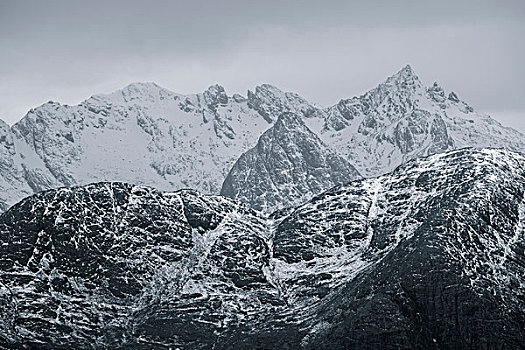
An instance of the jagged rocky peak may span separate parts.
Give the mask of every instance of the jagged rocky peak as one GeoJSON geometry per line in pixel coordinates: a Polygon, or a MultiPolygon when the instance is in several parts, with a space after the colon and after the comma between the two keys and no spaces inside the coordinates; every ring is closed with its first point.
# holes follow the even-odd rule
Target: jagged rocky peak
{"type": "Polygon", "coordinates": [[[388,108],[391,104],[395,105],[415,107],[419,98],[423,90],[423,85],[409,64],[393,75],[386,79],[386,81],[378,85],[378,87],[370,91],[371,97],[376,106],[384,105],[388,108]]]}
{"type": "Polygon", "coordinates": [[[223,87],[217,84],[210,86],[204,93],[204,95],[208,102],[208,104],[212,104],[216,106],[219,105],[225,105],[227,104],[229,99],[223,87]]]}
{"type": "Polygon", "coordinates": [[[407,65],[397,72],[391,76],[387,78],[384,84],[389,85],[396,86],[400,88],[414,89],[421,86],[421,82],[418,76],[415,72],[410,65],[407,65]]]}
{"type": "Polygon", "coordinates": [[[276,122],[273,129],[275,133],[280,132],[284,132],[292,130],[297,127],[300,130],[307,131],[306,126],[304,122],[300,116],[292,112],[282,112],[276,122]]]}
{"type": "Polygon", "coordinates": [[[267,211],[288,207],[302,202],[331,187],[357,179],[360,175],[351,164],[330,150],[304,123],[301,116],[290,112],[283,112],[273,126],[260,137],[256,146],[242,155],[231,169],[222,186],[221,195],[245,202],[255,209],[267,211]]]}
{"type": "Polygon", "coordinates": [[[452,101],[452,102],[456,103],[460,102],[460,100],[455,92],[450,92],[448,96],[448,100],[452,101]]]}
{"type": "Polygon", "coordinates": [[[472,107],[460,100],[454,92],[447,93],[438,83],[425,87],[409,65],[366,93],[350,99],[342,100],[334,106],[327,108],[323,128],[319,134],[324,141],[344,156],[365,176],[374,176],[391,171],[397,166],[413,158],[463,147],[504,147],[508,149],[525,151],[525,136],[515,130],[503,127],[489,117],[476,113],[472,107]]]}
{"type": "Polygon", "coordinates": [[[325,130],[331,130],[340,131],[357,122],[361,124],[358,131],[364,133],[369,134],[374,130],[389,125],[396,120],[417,107],[424,91],[422,83],[409,64],[402,69],[371,90],[362,95],[348,99],[342,99],[334,106],[327,108],[325,122],[324,126],[325,130]]]}
{"type": "Polygon", "coordinates": [[[249,90],[247,94],[248,100],[248,106],[256,111],[265,118],[268,123],[273,123],[282,112],[286,112],[288,111],[301,113],[305,117],[322,116],[322,111],[317,107],[313,105],[297,94],[289,92],[285,92],[269,84],[263,84],[255,88],[255,93],[249,90]]]}
{"type": "Polygon", "coordinates": [[[248,90],[247,95],[248,106],[256,111],[263,116],[264,119],[269,123],[273,123],[278,115],[282,108],[282,104],[280,103],[276,106],[274,101],[278,101],[284,94],[282,91],[267,84],[255,87],[255,92],[248,90]]]}
{"type": "Polygon", "coordinates": [[[428,88],[427,87],[427,92],[432,99],[433,100],[438,103],[443,103],[446,101],[447,97],[446,97],[444,89],[436,82],[434,82],[432,86],[428,88]]]}
{"type": "Polygon", "coordinates": [[[431,86],[427,88],[427,94],[430,100],[442,109],[447,109],[453,104],[458,104],[462,112],[466,113],[473,112],[473,108],[466,104],[465,102],[461,101],[455,92],[451,92],[447,95],[445,90],[435,81],[431,86]]]}

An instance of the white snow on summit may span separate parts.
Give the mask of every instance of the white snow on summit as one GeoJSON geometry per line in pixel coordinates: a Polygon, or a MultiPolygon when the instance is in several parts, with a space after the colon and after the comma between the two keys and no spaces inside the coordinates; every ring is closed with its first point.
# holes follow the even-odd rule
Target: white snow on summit
{"type": "Polygon", "coordinates": [[[265,84],[248,92],[246,97],[236,94],[229,97],[221,86],[215,84],[202,93],[187,95],[177,94],[152,83],[134,83],[110,94],[94,96],[73,107],[51,101],[30,111],[12,127],[0,122],[0,212],[27,195],[49,188],[84,184],[99,181],[122,181],[155,187],[161,190],[194,189],[204,193],[218,194],[227,174],[240,155],[254,147],[262,133],[270,128],[283,112],[291,112],[303,117],[305,124],[334,152],[345,158],[365,177],[383,174],[412,158],[468,146],[503,148],[521,152],[525,151],[525,136],[513,129],[505,127],[490,117],[476,112],[453,92],[446,92],[436,83],[426,88],[409,65],[373,89],[360,96],[342,100],[335,105],[323,108],[313,104],[296,94],[265,84]]]}

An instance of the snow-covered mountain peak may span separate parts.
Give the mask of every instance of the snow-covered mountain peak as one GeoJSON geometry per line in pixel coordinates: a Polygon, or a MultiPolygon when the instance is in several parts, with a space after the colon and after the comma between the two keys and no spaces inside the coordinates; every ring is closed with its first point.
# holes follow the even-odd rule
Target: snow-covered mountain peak
{"type": "Polygon", "coordinates": [[[325,109],[326,116],[322,130],[317,130],[324,142],[343,155],[366,177],[386,173],[409,159],[463,147],[503,147],[517,151],[525,151],[525,136],[513,129],[502,127],[498,122],[487,116],[475,112],[473,108],[459,98],[456,93],[447,91],[437,83],[425,87],[410,66],[406,66],[373,89],[360,96],[342,100],[334,106],[325,109]]]}
{"type": "Polygon", "coordinates": [[[391,76],[387,78],[384,84],[394,85],[401,86],[408,86],[421,85],[421,82],[418,76],[414,71],[410,65],[407,65],[391,76]]]}
{"type": "Polygon", "coordinates": [[[181,96],[153,82],[135,82],[113,92],[108,94],[98,94],[93,96],[82,103],[88,105],[123,105],[146,104],[151,105],[165,99],[173,99],[175,96],[181,96]]]}
{"type": "Polygon", "coordinates": [[[297,114],[290,112],[283,112],[278,118],[274,125],[275,130],[276,129],[291,128],[297,128],[301,129],[306,128],[306,126],[302,120],[297,114]]]}
{"type": "Polygon", "coordinates": [[[418,98],[424,91],[422,82],[409,65],[408,65],[393,75],[387,78],[383,83],[379,84],[376,88],[368,92],[372,94],[375,100],[374,102],[379,105],[383,103],[388,104],[396,103],[401,104],[407,100],[411,100],[417,102],[418,98]]]}

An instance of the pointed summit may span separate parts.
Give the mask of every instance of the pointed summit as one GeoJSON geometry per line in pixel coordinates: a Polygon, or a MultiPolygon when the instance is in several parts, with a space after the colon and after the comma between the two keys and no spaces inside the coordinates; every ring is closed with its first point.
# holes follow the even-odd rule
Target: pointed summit
{"type": "Polygon", "coordinates": [[[219,84],[212,84],[214,85],[210,85],[206,90],[207,92],[215,94],[225,94],[225,90],[223,86],[219,84]]]}
{"type": "Polygon", "coordinates": [[[440,103],[444,103],[446,99],[445,91],[443,89],[437,82],[434,82],[432,86],[428,88],[427,87],[427,92],[433,101],[440,103]]]}
{"type": "Polygon", "coordinates": [[[347,161],[330,150],[305,124],[298,113],[284,112],[279,117],[272,128],[268,129],[260,138],[256,146],[245,153],[239,158],[230,171],[222,186],[221,195],[247,203],[254,209],[268,211],[284,208],[297,204],[336,185],[352,181],[360,177],[356,169],[347,161]]]}
{"type": "Polygon", "coordinates": [[[408,74],[414,74],[414,72],[411,66],[409,65],[411,64],[408,64],[404,67],[403,67],[401,71],[406,72],[408,74]]]}
{"type": "Polygon", "coordinates": [[[404,82],[408,83],[409,84],[421,84],[419,78],[414,71],[411,66],[407,64],[407,65],[397,72],[388,78],[387,79],[385,83],[388,84],[393,84],[398,85],[404,82]]]}
{"type": "Polygon", "coordinates": [[[283,112],[278,118],[274,125],[274,128],[277,129],[286,128],[290,129],[295,128],[301,129],[302,128],[306,128],[306,126],[300,116],[295,113],[291,112],[283,112]]]}

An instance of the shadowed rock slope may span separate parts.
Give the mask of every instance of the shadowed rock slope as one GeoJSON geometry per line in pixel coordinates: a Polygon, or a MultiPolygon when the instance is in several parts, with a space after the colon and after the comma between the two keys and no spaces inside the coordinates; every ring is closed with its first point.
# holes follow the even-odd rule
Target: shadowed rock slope
{"type": "Polygon", "coordinates": [[[221,195],[247,203],[254,209],[266,211],[274,210],[299,204],[332,187],[352,181],[360,177],[356,169],[347,161],[329,149],[304,123],[299,116],[289,112],[284,112],[279,118],[274,125],[261,136],[256,146],[245,153],[239,158],[230,171],[222,186],[221,195]]]}
{"type": "Polygon", "coordinates": [[[374,179],[359,180],[330,190],[294,209],[268,218],[240,204],[221,197],[205,196],[189,190],[163,194],[149,188],[119,183],[100,183],[76,188],[47,191],[29,198],[12,207],[0,217],[0,347],[9,348],[249,349],[323,349],[328,348],[393,349],[519,349],[525,341],[525,203],[525,158],[507,151],[464,149],[409,162],[387,175],[374,179]]]}

